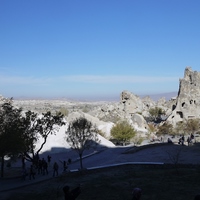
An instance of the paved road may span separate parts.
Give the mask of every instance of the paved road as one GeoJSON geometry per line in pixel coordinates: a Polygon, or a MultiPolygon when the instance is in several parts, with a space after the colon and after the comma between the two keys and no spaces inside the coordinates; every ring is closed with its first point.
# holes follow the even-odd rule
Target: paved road
{"type": "MultiPolygon", "coordinates": [[[[198,164],[200,164],[200,146],[196,147],[192,146],[191,147],[176,145],[165,145],[163,146],[159,146],[151,148],[147,148],[134,153],[128,154],[124,154],[124,152],[129,148],[127,147],[121,147],[109,148],[99,153],[94,156],[89,157],[83,160],[83,164],[85,168],[88,168],[98,166],[102,166],[122,163],[131,162],[147,162],[170,163],[174,163],[175,160],[171,157],[173,157],[178,160],[179,163],[198,164]]],[[[79,168],[79,163],[74,163],[70,168],[75,169],[79,168]]]]}

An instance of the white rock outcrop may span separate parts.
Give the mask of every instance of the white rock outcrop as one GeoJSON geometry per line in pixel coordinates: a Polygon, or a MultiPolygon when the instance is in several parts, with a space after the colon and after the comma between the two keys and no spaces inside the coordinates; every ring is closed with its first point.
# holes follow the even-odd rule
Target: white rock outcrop
{"type": "Polygon", "coordinates": [[[200,118],[200,72],[194,71],[193,72],[191,67],[186,67],[184,75],[184,78],[180,79],[179,84],[179,90],[178,95],[174,104],[172,108],[172,114],[168,117],[167,121],[171,122],[174,126],[177,122],[181,121],[185,121],[189,119],[191,119],[200,118]]]}
{"type": "Polygon", "coordinates": [[[67,121],[70,122],[80,117],[83,117],[87,119],[91,122],[92,122],[93,125],[97,125],[95,126],[104,134],[106,138],[110,138],[110,131],[112,127],[115,124],[111,122],[105,122],[100,120],[96,117],[95,117],[83,112],[73,112],[69,114],[67,118],[67,121]]]}
{"type": "MultiPolygon", "coordinates": [[[[48,136],[47,141],[44,146],[41,152],[39,153],[49,152],[54,153],[58,153],[71,150],[71,148],[67,142],[66,139],[66,132],[69,123],[66,123],[66,125],[62,126],[56,133],[48,136]]],[[[98,135],[99,141],[100,141],[99,145],[102,147],[114,147],[115,145],[111,142],[105,138],[100,135],[98,135]]],[[[41,137],[40,137],[36,144],[36,149],[38,149],[41,145],[43,141],[41,137]]]]}

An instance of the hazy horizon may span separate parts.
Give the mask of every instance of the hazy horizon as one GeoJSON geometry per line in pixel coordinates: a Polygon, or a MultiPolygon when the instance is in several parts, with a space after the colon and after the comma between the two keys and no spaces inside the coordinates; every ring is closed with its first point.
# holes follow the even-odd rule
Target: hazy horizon
{"type": "MultiPolygon", "coordinates": [[[[106,97],[107,96],[95,97],[70,97],[64,96],[58,97],[55,96],[49,97],[29,96],[19,96],[13,97],[14,100],[61,100],[78,101],[98,101],[120,101],[120,94],[116,96],[112,96],[106,97]]],[[[164,93],[150,94],[138,95],[134,93],[132,94],[139,96],[140,98],[144,98],[144,97],[148,96],[153,99],[152,100],[156,101],[161,98],[164,97],[165,97],[166,100],[170,100],[172,98],[177,96],[178,92],[177,92],[173,91],[175,92],[164,93]]],[[[7,98],[11,98],[12,97],[5,97],[7,98]]]]}

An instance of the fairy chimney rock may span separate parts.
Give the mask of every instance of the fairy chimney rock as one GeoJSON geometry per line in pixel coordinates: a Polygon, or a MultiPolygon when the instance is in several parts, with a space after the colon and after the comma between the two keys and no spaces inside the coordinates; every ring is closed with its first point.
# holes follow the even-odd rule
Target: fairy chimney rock
{"type": "Polygon", "coordinates": [[[172,114],[169,116],[168,121],[172,122],[174,124],[179,121],[184,121],[190,119],[200,118],[200,72],[194,71],[193,72],[191,67],[186,67],[185,70],[184,74],[184,78],[180,79],[179,82],[179,90],[177,99],[176,104],[173,109],[172,114]]]}
{"type": "Polygon", "coordinates": [[[121,94],[120,99],[121,105],[122,103],[124,107],[124,111],[128,114],[130,114],[138,112],[142,112],[144,105],[141,99],[136,95],[135,95],[132,93],[128,91],[123,91],[121,94]]]}

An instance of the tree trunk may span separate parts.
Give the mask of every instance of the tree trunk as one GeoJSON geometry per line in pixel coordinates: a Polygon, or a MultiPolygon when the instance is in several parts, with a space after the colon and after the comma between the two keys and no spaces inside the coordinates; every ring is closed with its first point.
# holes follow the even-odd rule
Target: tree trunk
{"type": "Polygon", "coordinates": [[[80,169],[83,169],[82,156],[82,154],[79,154],[80,160],[80,169]]]}
{"type": "Polygon", "coordinates": [[[1,178],[5,177],[4,176],[4,156],[2,156],[1,159],[1,178]]]}

